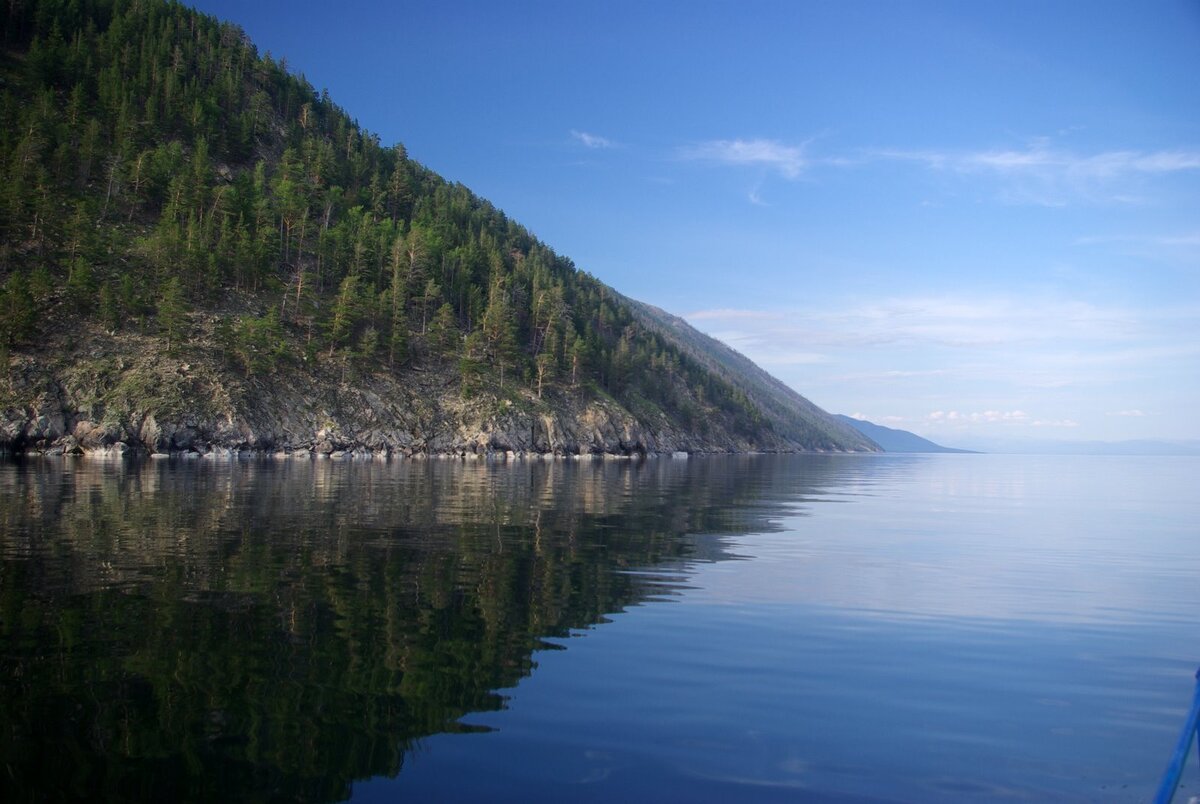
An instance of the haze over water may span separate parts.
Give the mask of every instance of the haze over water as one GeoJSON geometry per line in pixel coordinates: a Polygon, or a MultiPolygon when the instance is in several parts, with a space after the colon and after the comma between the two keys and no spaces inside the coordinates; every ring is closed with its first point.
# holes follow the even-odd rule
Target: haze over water
{"type": "MultiPolygon", "coordinates": [[[[549,800],[1145,800],[1153,792],[1182,722],[1200,655],[1200,558],[1195,458],[882,455],[714,457],[643,462],[407,463],[270,462],[118,464],[34,461],[0,467],[0,757],[5,800],[85,795],[111,798],[549,800]]],[[[1180,796],[1194,794],[1198,781],[1193,755],[1180,796]]]]}

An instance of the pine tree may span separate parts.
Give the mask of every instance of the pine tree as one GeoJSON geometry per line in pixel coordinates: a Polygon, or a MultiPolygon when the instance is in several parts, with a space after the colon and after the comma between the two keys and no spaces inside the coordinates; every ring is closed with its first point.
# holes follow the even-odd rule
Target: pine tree
{"type": "Polygon", "coordinates": [[[0,342],[7,346],[25,342],[33,333],[36,319],[33,303],[25,276],[18,271],[9,276],[0,292],[0,342]]]}
{"type": "Polygon", "coordinates": [[[338,294],[334,303],[328,330],[328,334],[330,345],[330,357],[332,357],[335,349],[349,344],[350,338],[359,316],[358,290],[358,276],[351,275],[344,278],[340,285],[338,294]]]}
{"type": "Polygon", "coordinates": [[[160,290],[160,297],[157,309],[157,316],[160,329],[167,339],[167,352],[174,352],[177,347],[182,344],[187,334],[189,309],[184,295],[183,286],[178,277],[172,276],[163,285],[160,290]]]}
{"type": "Polygon", "coordinates": [[[429,342],[437,354],[442,355],[452,354],[457,345],[458,333],[453,307],[448,303],[443,303],[435,315],[429,327],[429,342]]]}
{"type": "Polygon", "coordinates": [[[487,307],[481,322],[481,329],[488,354],[493,364],[498,366],[500,387],[503,390],[506,367],[512,363],[517,353],[515,320],[509,300],[506,284],[502,276],[497,274],[492,283],[487,307]]]}

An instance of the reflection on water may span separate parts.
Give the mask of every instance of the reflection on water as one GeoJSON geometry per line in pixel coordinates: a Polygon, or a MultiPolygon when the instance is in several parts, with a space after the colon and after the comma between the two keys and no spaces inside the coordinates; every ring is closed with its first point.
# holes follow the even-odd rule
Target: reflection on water
{"type": "Polygon", "coordinates": [[[139,464],[37,461],[0,466],[0,798],[203,799],[483,798],[716,800],[814,797],[818,800],[1139,800],[1165,761],[1200,653],[1200,566],[1193,485],[1199,463],[955,456],[750,456],[630,462],[154,462],[139,464]]]}
{"type": "MultiPolygon", "coordinates": [[[[398,773],[415,738],[451,729],[464,714],[502,706],[497,691],[529,674],[543,639],[602,622],[606,615],[649,598],[673,594],[690,562],[727,558],[724,535],[773,527],[753,501],[762,491],[765,462],[747,458],[734,465],[663,460],[640,464],[539,462],[503,466],[445,461],[401,464],[310,462],[140,464],[29,462],[0,471],[0,692],[0,790],[22,797],[240,798],[255,790],[270,798],[342,799],[352,779],[398,773]]],[[[789,497],[811,493],[838,464],[817,461],[809,479],[787,478],[789,497]]]]}

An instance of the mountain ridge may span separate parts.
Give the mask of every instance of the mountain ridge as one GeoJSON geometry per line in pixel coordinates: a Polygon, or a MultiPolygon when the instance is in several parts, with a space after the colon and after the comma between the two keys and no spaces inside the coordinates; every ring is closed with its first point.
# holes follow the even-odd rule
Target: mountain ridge
{"type": "Polygon", "coordinates": [[[728,377],[735,377],[750,399],[762,409],[777,432],[798,434],[809,428],[828,433],[831,439],[857,444],[869,452],[876,445],[869,435],[844,425],[836,415],[831,416],[809,400],[727,344],[694,328],[682,318],[647,303],[627,298],[642,321],[658,330],[671,333],[690,355],[728,377]]]}
{"type": "Polygon", "coordinates": [[[386,149],[328,97],[257,49],[240,28],[166,0],[102,0],[70,4],[33,0],[0,6],[0,235],[0,448],[25,452],[231,454],[245,451],[317,455],[651,454],[664,452],[865,451],[878,448],[760,370],[696,345],[706,336],[666,322],[573,265],[486,200],[409,158],[402,144],[386,149]]]}
{"type": "Polygon", "coordinates": [[[869,421],[841,414],[834,414],[834,418],[863,433],[886,452],[913,453],[953,453],[968,454],[977,452],[973,450],[946,447],[908,431],[879,425],[869,421]]]}

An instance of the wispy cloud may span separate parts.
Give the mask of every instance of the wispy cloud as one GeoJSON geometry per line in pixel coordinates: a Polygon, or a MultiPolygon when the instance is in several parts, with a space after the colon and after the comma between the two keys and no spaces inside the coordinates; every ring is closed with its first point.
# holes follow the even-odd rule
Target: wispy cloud
{"type": "Polygon", "coordinates": [[[970,349],[1001,347],[1047,341],[1084,340],[1109,341],[1136,327],[1138,322],[1129,312],[1113,308],[1102,308],[1084,302],[1065,300],[1040,300],[1023,298],[934,296],[898,298],[853,307],[829,313],[835,328],[858,339],[867,338],[878,344],[909,342],[970,349]]]}
{"type": "Polygon", "coordinates": [[[1138,246],[1144,246],[1191,249],[1200,246],[1200,232],[1186,232],[1169,235],[1135,234],[1111,234],[1087,236],[1077,238],[1073,241],[1075,245],[1084,246],[1096,245],[1127,244],[1138,246]]]}
{"type": "Polygon", "coordinates": [[[616,147],[617,143],[612,140],[605,137],[590,133],[573,129],[570,133],[573,139],[579,142],[584,146],[591,149],[607,149],[616,147]]]}
{"type": "Polygon", "coordinates": [[[947,422],[952,423],[960,422],[979,423],[1028,424],[1031,420],[1029,414],[1022,410],[1003,411],[999,410],[987,410],[980,412],[961,412],[954,410],[947,411],[937,410],[928,414],[926,418],[933,423],[947,422]]]}
{"type": "Polygon", "coordinates": [[[1035,418],[1025,411],[1020,409],[1007,411],[1001,410],[988,410],[973,412],[945,411],[939,410],[929,413],[926,417],[926,423],[934,427],[945,425],[953,426],[960,425],[992,425],[1046,428],[1076,428],[1080,426],[1078,422],[1071,418],[1055,419],[1035,418]]]}
{"type": "Polygon", "coordinates": [[[792,145],[769,139],[735,139],[708,141],[679,149],[678,155],[684,159],[710,162],[727,165],[764,167],[775,171],[787,178],[796,179],[810,165],[805,153],[807,143],[792,145]]]}
{"type": "Polygon", "coordinates": [[[999,427],[1082,430],[1107,420],[1111,427],[1135,427],[1151,419],[1138,417],[1123,400],[1136,391],[1160,407],[1173,405],[1156,400],[1162,389],[1196,388],[1194,367],[1200,355],[1200,307],[1190,303],[1149,308],[1016,293],[894,297],[871,302],[792,308],[702,310],[686,318],[730,344],[829,410],[861,410],[871,421],[884,422],[878,414],[905,415],[902,425],[909,429],[962,433],[999,427]],[[884,406],[873,417],[869,404],[884,406]]]}
{"type": "Polygon", "coordinates": [[[888,370],[842,374],[832,378],[838,381],[853,382],[884,383],[888,381],[901,381],[916,378],[945,377],[951,373],[945,369],[926,369],[924,370],[888,370]]]}
{"type": "MultiPolygon", "coordinates": [[[[1020,297],[904,297],[845,307],[797,310],[708,309],[684,316],[768,368],[820,362],[842,367],[825,380],[862,386],[903,383],[953,374],[956,381],[1002,373],[1019,385],[1046,388],[1069,384],[1082,368],[1100,369],[1089,362],[1101,353],[1114,362],[1145,327],[1143,320],[1132,311],[1067,300],[1042,300],[1020,297]],[[830,356],[869,353],[879,355],[887,353],[921,355],[919,361],[865,368],[830,356]],[[1037,369],[1013,363],[1014,354],[1037,354],[1037,369]],[[928,365],[931,354],[939,355],[940,364],[928,365]],[[1062,355],[1059,361],[1049,360],[1051,355],[1062,355]]],[[[1144,344],[1134,350],[1146,358],[1144,344]]]]}
{"type": "MultiPolygon", "coordinates": [[[[914,163],[936,173],[984,182],[984,191],[1003,202],[1058,207],[1081,201],[1128,205],[1148,202],[1148,183],[1157,178],[1200,171],[1200,147],[1157,150],[1115,149],[1087,152],[1056,146],[1050,138],[1036,138],[1016,147],[952,149],[932,148],[868,148],[845,153],[810,153],[815,137],[795,144],[768,138],[737,138],[706,141],[676,148],[677,158],[728,166],[755,167],[795,180],[817,168],[850,169],[882,161],[914,163]]],[[[747,192],[751,204],[764,205],[760,185],[747,192]]]]}
{"type": "Polygon", "coordinates": [[[1106,414],[1110,416],[1136,418],[1143,418],[1146,414],[1139,409],[1130,409],[1128,410],[1113,411],[1106,414]]]}
{"type": "Polygon", "coordinates": [[[913,162],[932,170],[956,175],[985,177],[1000,182],[998,189],[1001,199],[1009,202],[1061,206],[1080,199],[1127,204],[1140,202],[1143,196],[1137,192],[1137,182],[1167,175],[1200,170],[1200,149],[1190,148],[1153,151],[1125,149],[1084,153],[1053,146],[1048,139],[1036,139],[1022,147],[963,150],[920,149],[871,149],[865,152],[869,158],[913,162]]]}
{"type": "Polygon", "coordinates": [[[782,313],[770,311],[729,308],[715,308],[717,309],[701,310],[686,314],[684,317],[691,320],[705,320],[716,319],[723,320],[754,319],[764,320],[779,319],[783,317],[782,313]]]}
{"type": "Polygon", "coordinates": [[[1158,174],[1200,170],[1200,149],[1182,149],[1148,152],[1133,150],[1117,150],[1086,154],[1053,148],[1044,140],[1036,140],[1025,148],[991,149],[968,151],[879,149],[868,152],[876,157],[920,162],[932,169],[956,171],[962,173],[990,172],[1000,174],[1027,174],[1031,173],[1096,180],[1111,179],[1130,174],[1158,174]]]}
{"type": "MultiPolygon", "coordinates": [[[[897,297],[860,304],[807,310],[715,308],[685,314],[686,319],[708,329],[737,329],[747,345],[802,344],[809,347],[857,349],[890,347],[952,350],[973,353],[1038,349],[1040,354],[1062,354],[1066,360],[1085,364],[1101,359],[1106,365],[1149,359],[1185,357],[1200,352],[1200,343],[1163,337],[1165,333],[1194,329],[1200,317],[1200,308],[1192,304],[1157,308],[1151,313],[1131,307],[1105,306],[1073,299],[1028,297],[1023,295],[945,295],[897,297]]],[[[921,376],[935,369],[889,368],[884,377],[921,376]]]]}

